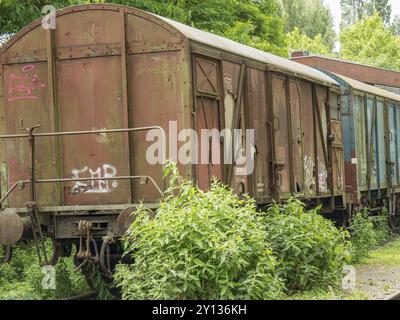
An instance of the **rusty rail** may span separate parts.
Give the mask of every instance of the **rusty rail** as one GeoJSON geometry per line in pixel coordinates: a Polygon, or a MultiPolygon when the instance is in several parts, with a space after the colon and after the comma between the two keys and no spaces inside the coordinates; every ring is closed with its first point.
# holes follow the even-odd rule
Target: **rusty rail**
{"type": "Polygon", "coordinates": [[[82,300],[96,300],[97,298],[97,294],[96,292],[92,292],[90,293],[85,294],[69,297],[62,300],[66,300],[77,301],[82,300]]]}
{"type": "Polygon", "coordinates": [[[386,299],[384,300],[391,301],[400,300],[400,291],[398,291],[398,292],[390,296],[386,299]]]}
{"type": "MultiPolygon", "coordinates": [[[[36,180],[35,175],[35,139],[43,137],[60,137],[65,136],[88,135],[110,134],[123,133],[139,132],[143,131],[158,130],[162,133],[163,141],[166,142],[167,137],[164,128],[157,126],[152,126],[135,128],[119,129],[109,129],[86,131],[55,132],[53,133],[33,133],[34,129],[41,127],[38,125],[31,128],[23,129],[28,131],[28,134],[0,135],[0,139],[15,139],[28,138],[30,143],[31,149],[30,155],[31,159],[31,167],[29,170],[30,180],[22,180],[15,183],[0,200],[0,209],[2,209],[4,203],[15,190],[18,187],[23,189],[27,183],[31,185],[31,200],[34,204],[36,201],[36,184],[57,183],[77,182],[94,181],[136,180],[149,180],[162,198],[164,196],[165,184],[161,189],[152,177],[144,175],[134,176],[125,176],[89,178],[69,178],[47,179],[42,179],[36,180]]],[[[166,159],[166,152],[164,148],[163,158],[166,159]]]]}

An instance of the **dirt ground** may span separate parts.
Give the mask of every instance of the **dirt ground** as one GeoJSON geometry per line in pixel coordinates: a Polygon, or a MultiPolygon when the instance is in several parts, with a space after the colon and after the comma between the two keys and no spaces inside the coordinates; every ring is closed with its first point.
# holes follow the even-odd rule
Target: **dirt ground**
{"type": "Polygon", "coordinates": [[[368,295],[370,300],[386,300],[392,295],[400,291],[400,266],[366,265],[368,266],[361,266],[356,268],[357,272],[357,286],[356,290],[363,292],[368,295]]]}

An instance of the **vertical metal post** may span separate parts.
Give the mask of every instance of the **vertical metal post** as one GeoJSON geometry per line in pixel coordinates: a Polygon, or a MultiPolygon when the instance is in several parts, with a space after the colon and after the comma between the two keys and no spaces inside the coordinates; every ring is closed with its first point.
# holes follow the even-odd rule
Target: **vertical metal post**
{"type": "MultiPolygon", "coordinates": [[[[124,9],[120,9],[121,30],[121,63],[122,85],[122,98],[123,104],[124,126],[130,129],[131,117],[131,113],[129,107],[128,76],[128,58],[127,49],[126,26],[126,15],[124,9]]],[[[133,138],[129,132],[125,142],[127,153],[127,158],[129,165],[129,175],[133,175],[133,151],[133,138]]],[[[129,202],[133,203],[134,193],[134,182],[130,180],[129,202]]]]}
{"type": "MultiPolygon", "coordinates": [[[[56,132],[61,131],[61,116],[57,97],[56,64],[55,39],[55,30],[51,29],[46,30],[47,44],[47,58],[48,80],[48,94],[49,108],[51,115],[50,125],[51,131],[56,132]]],[[[62,137],[53,137],[51,139],[55,149],[52,153],[53,159],[52,158],[53,164],[56,168],[56,172],[57,176],[63,176],[62,137]]],[[[57,194],[56,198],[58,204],[62,205],[64,201],[64,195],[63,188],[59,185],[56,186],[57,194]]]]}
{"type": "Polygon", "coordinates": [[[39,217],[38,212],[36,188],[36,181],[35,158],[35,137],[33,133],[35,129],[40,127],[40,124],[33,127],[26,129],[28,132],[29,138],[28,138],[30,150],[30,166],[29,170],[30,192],[30,201],[27,205],[31,217],[32,227],[35,244],[40,264],[42,264],[42,261],[38,242],[38,238],[36,232],[36,227],[38,228],[40,239],[42,249],[44,258],[45,264],[48,265],[48,261],[44,239],[39,217]]]}
{"type": "Polygon", "coordinates": [[[313,115],[313,127],[314,149],[314,159],[315,163],[314,168],[314,176],[316,184],[316,196],[320,196],[319,170],[319,164],[318,159],[319,161],[318,153],[318,149],[317,118],[317,114],[318,102],[317,100],[318,98],[316,90],[315,84],[312,84],[312,93],[313,115]]]}
{"type": "MultiPolygon", "coordinates": [[[[6,117],[6,110],[5,103],[6,99],[5,94],[5,85],[4,81],[5,77],[4,72],[4,65],[2,60],[0,56],[0,132],[5,133],[7,128],[6,117]]],[[[5,140],[1,140],[0,143],[0,194],[4,194],[8,192],[7,173],[7,165],[6,160],[7,162],[6,149],[6,144],[5,140]]]]}
{"type": "MultiPolygon", "coordinates": [[[[241,66],[239,78],[238,96],[235,105],[233,114],[233,118],[231,126],[232,134],[234,130],[239,128],[239,121],[241,120],[241,116],[243,97],[244,93],[246,65],[243,63],[241,66]]],[[[232,138],[232,143],[231,148],[234,155],[232,164],[228,166],[228,169],[226,175],[226,182],[228,186],[231,186],[232,181],[233,169],[235,165],[235,157],[234,142],[232,138]]],[[[243,127],[242,130],[246,130],[243,127]]],[[[232,137],[233,138],[233,134],[232,137]]]]}
{"type": "Polygon", "coordinates": [[[36,205],[37,200],[36,195],[36,191],[35,162],[35,137],[33,134],[34,129],[41,127],[38,125],[31,128],[27,129],[28,130],[29,138],[28,138],[30,150],[30,166],[29,170],[30,190],[30,200],[32,205],[36,205]]]}
{"type": "Polygon", "coordinates": [[[290,187],[290,191],[294,196],[295,192],[295,177],[294,154],[293,145],[292,114],[292,100],[291,94],[290,79],[286,77],[285,82],[286,99],[287,119],[288,148],[289,154],[289,165],[290,187]]]}
{"type": "Polygon", "coordinates": [[[334,145],[333,147],[334,139],[332,128],[333,123],[332,121],[331,106],[330,101],[331,97],[330,95],[331,93],[329,88],[327,88],[326,93],[326,101],[325,105],[327,118],[328,138],[327,149],[328,147],[327,153],[328,151],[328,157],[327,161],[328,161],[329,183],[331,195],[331,210],[335,210],[335,191],[334,180],[333,163],[333,159],[334,145]]]}

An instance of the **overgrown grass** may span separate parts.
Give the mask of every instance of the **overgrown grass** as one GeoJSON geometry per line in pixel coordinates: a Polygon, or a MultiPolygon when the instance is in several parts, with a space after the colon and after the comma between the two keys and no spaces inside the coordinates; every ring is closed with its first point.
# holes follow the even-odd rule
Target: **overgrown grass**
{"type": "Polygon", "coordinates": [[[365,258],[361,261],[363,265],[369,265],[373,266],[375,265],[396,266],[400,266],[400,239],[395,240],[395,241],[387,243],[376,249],[371,251],[368,257],[365,258]]]}
{"type": "MultiPolygon", "coordinates": [[[[42,288],[42,282],[44,275],[38,261],[34,245],[28,244],[18,246],[15,250],[11,262],[6,264],[0,265],[0,300],[23,300],[60,299],[77,294],[80,294],[89,291],[84,278],[80,273],[74,273],[74,266],[72,258],[61,258],[56,267],[56,290],[46,290],[42,288]]],[[[47,247],[50,248],[49,242],[47,247]]]]}
{"type": "Polygon", "coordinates": [[[341,291],[335,290],[337,291],[329,290],[316,290],[312,291],[308,291],[294,294],[290,295],[285,298],[287,300],[323,300],[321,301],[330,300],[368,300],[368,295],[362,292],[355,292],[349,293],[341,291]]]}

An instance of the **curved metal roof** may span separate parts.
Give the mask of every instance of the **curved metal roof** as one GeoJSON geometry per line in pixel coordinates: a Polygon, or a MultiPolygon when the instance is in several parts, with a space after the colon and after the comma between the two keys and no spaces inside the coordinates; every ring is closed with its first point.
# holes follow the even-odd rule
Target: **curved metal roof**
{"type": "Polygon", "coordinates": [[[336,76],[340,79],[347,83],[349,86],[356,90],[365,92],[370,94],[389,99],[395,101],[399,101],[400,103],[400,95],[398,95],[389,91],[358,81],[341,75],[335,74],[334,75],[336,76]]]}
{"type": "Polygon", "coordinates": [[[339,85],[335,80],[324,73],[318,70],[293,61],[254,48],[211,33],[200,30],[161,16],[155,15],[156,16],[176,29],[189,39],[202,44],[217,48],[221,50],[251,59],[256,61],[274,66],[287,71],[301,77],[321,82],[327,85],[339,85]]]}
{"type": "MultiPolygon", "coordinates": [[[[289,72],[293,75],[329,86],[340,86],[337,82],[326,74],[320,71],[296,62],[250,47],[211,33],[199,30],[167,18],[159,16],[155,14],[131,7],[115,4],[84,4],[65,8],[57,11],[57,16],[84,10],[125,10],[130,14],[147,15],[154,18],[159,21],[168,25],[173,29],[190,40],[234,54],[273,66],[283,71],[289,72]]],[[[15,35],[10,40],[0,51],[5,51],[26,33],[41,23],[41,17],[23,29],[15,35]]]]}

